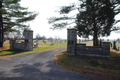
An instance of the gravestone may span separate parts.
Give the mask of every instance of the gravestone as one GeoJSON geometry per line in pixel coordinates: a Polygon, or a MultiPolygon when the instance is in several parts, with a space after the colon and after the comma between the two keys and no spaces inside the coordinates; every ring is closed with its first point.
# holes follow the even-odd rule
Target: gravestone
{"type": "Polygon", "coordinates": [[[39,43],[37,39],[34,43],[34,48],[38,48],[39,43]]]}
{"type": "Polygon", "coordinates": [[[43,43],[46,43],[45,39],[44,41],[43,39],[43,43]]]}
{"type": "Polygon", "coordinates": [[[76,29],[67,29],[67,55],[75,55],[76,51],[75,48],[76,50],[76,44],[77,40],[76,29]]]}
{"type": "Polygon", "coordinates": [[[62,41],[60,39],[60,44],[62,44],[62,41]]]}
{"type": "Polygon", "coordinates": [[[112,47],[112,43],[110,43],[111,45],[111,49],[112,47]]]}
{"type": "Polygon", "coordinates": [[[51,46],[54,46],[54,43],[51,43],[51,46]]]}
{"type": "Polygon", "coordinates": [[[113,49],[117,50],[116,45],[116,41],[113,41],[113,49]]]}

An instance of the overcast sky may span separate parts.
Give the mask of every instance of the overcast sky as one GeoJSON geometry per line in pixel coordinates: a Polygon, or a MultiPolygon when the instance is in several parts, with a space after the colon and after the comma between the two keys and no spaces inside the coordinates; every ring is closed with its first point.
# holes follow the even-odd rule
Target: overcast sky
{"type": "MultiPolygon", "coordinates": [[[[55,11],[59,9],[60,6],[66,6],[72,3],[75,3],[79,0],[21,0],[21,6],[30,8],[27,10],[31,11],[35,11],[40,13],[39,14],[36,18],[36,19],[27,23],[28,24],[30,25],[32,31],[33,29],[34,33],[34,39],[35,37],[37,34],[37,33],[41,35],[39,36],[46,36],[47,38],[51,37],[55,38],[56,36],[60,37],[58,38],[67,39],[67,29],[59,30],[52,30],[49,28],[53,25],[48,24],[48,22],[47,18],[54,16],[59,16],[59,13],[55,12],[55,11]]],[[[113,38],[115,39],[120,38],[120,32],[119,34],[114,32],[108,37],[104,37],[107,39],[113,39],[113,38]]],[[[115,17],[115,19],[120,20],[120,16],[119,15],[115,17]]],[[[116,25],[120,25],[120,23],[118,24],[116,25]]],[[[91,36],[90,38],[92,38],[91,36]]]]}

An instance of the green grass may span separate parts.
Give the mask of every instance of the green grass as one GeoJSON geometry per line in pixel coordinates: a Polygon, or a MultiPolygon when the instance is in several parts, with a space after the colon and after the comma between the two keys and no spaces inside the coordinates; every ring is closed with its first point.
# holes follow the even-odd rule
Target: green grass
{"type": "MultiPolygon", "coordinates": [[[[60,47],[67,46],[67,42],[63,42],[61,45],[60,42],[59,42],[54,43],[53,41],[54,45],[55,46],[51,46],[51,42],[45,41],[48,43],[43,43],[42,40],[40,41],[39,42],[38,48],[33,48],[33,51],[28,51],[14,50],[10,50],[9,47],[10,49],[9,41],[7,40],[5,45],[3,49],[1,47],[0,52],[0,56],[3,56],[1,57],[6,56],[10,56],[22,54],[31,53],[45,50],[50,49],[56,48],[60,47]],[[5,48],[5,49],[4,50],[4,48],[5,48]]],[[[34,39],[33,43],[35,41],[34,39]]],[[[34,47],[34,46],[33,45],[33,47],[34,47]]]]}
{"type": "MultiPolygon", "coordinates": [[[[66,69],[70,70],[71,71],[75,71],[80,73],[80,74],[93,76],[95,77],[99,77],[109,80],[120,80],[120,75],[119,77],[120,73],[120,51],[115,50],[111,49],[110,50],[110,58],[102,58],[96,57],[98,58],[94,57],[80,56],[67,56],[67,51],[61,52],[62,53],[57,53],[54,58],[54,62],[59,65],[66,69]]],[[[91,46],[92,46],[92,43],[89,43],[86,45],[91,46]]],[[[120,46],[120,44],[116,43],[116,46],[120,46]]]]}
{"type": "Polygon", "coordinates": [[[59,53],[55,55],[54,60],[54,62],[66,69],[73,71],[79,72],[80,74],[93,76],[95,77],[99,77],[104,78],[110,80],[120,80],[120,75],[119,77],[120,73],[120,54],[115,53],[111,52],[111,58],[97,58],[93,57],[79,56],[67,56],[67,51],[65,51],[60,53],[59,53]]]}

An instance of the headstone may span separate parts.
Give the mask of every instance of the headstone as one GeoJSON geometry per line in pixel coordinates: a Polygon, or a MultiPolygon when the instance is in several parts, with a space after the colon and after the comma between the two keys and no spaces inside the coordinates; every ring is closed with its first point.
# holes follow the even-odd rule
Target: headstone
{"type": "Polygon", "coordinates": [[[51,46],[54,46],[54,43],[51,43],[51,46]]]}
{"type": "Polygon", "coordinates": [[[39,43],[37,42],[35,43],[34,44],[34,48],[38,48],[39,43]]]}
{"type": "Polygon", "coordinates": [[[113,47],[111,42],[111,49],[113,47]]]}
{"type": "Polygon", "coordinates": [[[36,41],[34,43],[34,48],[38,48],[39,43],[37,38],[36,41]]]}
{"type": "Polygon", "coordinates": [[[43,39],[43,43],[46,43],[45,39],[44,41],[43,39]]]}
{"type": "Polygon", "coordinates": [[[113,49],[117,50],[116,45],[116,41],[113,41],[113,49]]]}

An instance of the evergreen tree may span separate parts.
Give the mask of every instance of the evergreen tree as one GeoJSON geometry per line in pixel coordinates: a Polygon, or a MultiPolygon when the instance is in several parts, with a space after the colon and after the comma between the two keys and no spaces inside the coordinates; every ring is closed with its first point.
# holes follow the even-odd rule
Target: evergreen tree
{"type": "MultiPolygon", "coordinates": [[[[19,2],[22,0],[3,0],[1,3],[0,12],[1,12],[0,16],[3,17],[1,19],[0,30],[1,28],[0,32],[1,30],[2,34],[1,32],[0,35],[2,35],[6,32],[8,32],[17,31],[15,32],[20,31],[14,27],[25,28],[23,29],[30,27],[28,25],[24,25],[23,23],[29,21],[34,20],[37,15],[38,14],[34,12],[30,12],[26,10],[29,8],[21,7],[19,2]],[[2,29],[1,29],[2,27],[4,28],[2,29]]],[[[1,39],[2,43],[0,44],[1,46],[0,47],[2,47],[3,39],[2,41],[1,39]]],[[[4,36],[0,37],[0,38],[4,38],[2,37],[4,36]]]]}
{"type": "Polygon", "coordinates": [[[99,0],[101,1],[97,0],[95,1],[93,0],[86,0],[85,2],[81,4],[81,9],[85,9],[82,11],[80,10],[78,15],[77,13],[76,25],[77,23],[76,28],[77,28],[79,32],[78,33],[79,36],[87,36],[88,38],[88,34],[89,35],[93,36],[93,40],[94,46],[98,46],[98,37],[101,36],[109,36],[112,28],[113,26],[115,13],[113,7],[112,9],[113,5],[112,6],[111,1],[105,0],[99,0]]]}
{"type": "MultiPolygon", "coordinates": [[[[57,18],[55,17],[49,18],[49,23],[53,23],[61,20],[70,20],[74,19],[76,24],[76,26],[74,26],[78,31],[78,36],[89,37],[87,36],[92,35],[93,37],[93,42],[94,46],[98,46],[98,37],[103,36],[109,36],[111,31],[117,30],[120,29],[114,26],[113,25],[113,24],[115,20],[114,21],[114,16],[120,13],[119,5],[119,1],[117,0],[78,0],[80,1],[80,5],[78,7],[78,5],[62,6],[60,12],[62,14],[67,14],[76,9],[78,9],[79,13],[77,14],[76,18],[70,17],[65,16],[57,18]]],[[[65,22],[61,24],[60,23],[58,24],[53,24],[53,28],[61,28],[65,27],[70,23],[65,22]]]]}

